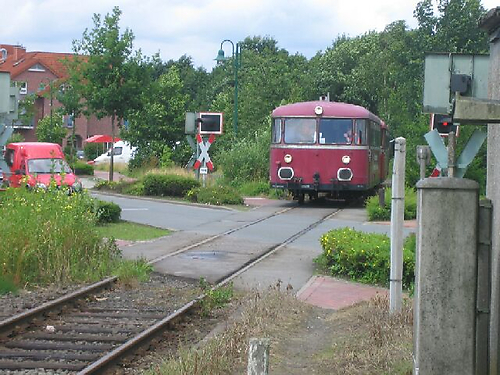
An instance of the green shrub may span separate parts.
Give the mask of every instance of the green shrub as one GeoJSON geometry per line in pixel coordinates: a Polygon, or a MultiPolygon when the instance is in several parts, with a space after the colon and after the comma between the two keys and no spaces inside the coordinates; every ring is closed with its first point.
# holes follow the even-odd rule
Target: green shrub
{"type": "MultiPolygon", "coordinates": [[[[390,220],[391,216],[391,206],[392,190],[388,188],[389,189],[385,189],[385,207],[380,207],[379,203],[379,199],[377,195],[369,197],[366,202],[366,206],[368,217],[370,221],[386,221],[390,220]]],[[[411,188],[405,188],[405,199],[404,220],[411,220],[416,218],[417,204],[417,196],[415,190],[411,188]]]]}
{"type": "Polygon", "coordinates": [[[152,196],[166,196],[183,197],[192,189],[200,186],[200,182],[191,177],[189,177],[174,175],[148,174],[143,178],[144,190],[144,194],[152,196]]]}
{"type": "MultiPolygon", "coordinates": [[[[335,276],[348,277],[356,281],[373,284],[387,285],[389,281],[390,267],[390,241],[388,236],[382,234],[366,233],[349,228],[342,228],[329,231],[320,238],[323,252],[315,261],[335,276]]],[[[403,254],[403,287],[407,289],[411,288],[414,282],[415,254],[415,235],[411,235],[405,240],[403,254]]]]}
{"type": "Polygon", "coordinates": [[[228,150],[223,150],[216,155],[216,159],[221,165],[226,180],[230,181],[233,186],[237,186],[250,181],[261,181],[268,178],[269,170],[269,155],[270,139],[269,126],[266,124],[263,131],[259,131],[255,135],[242,139],[236,143],[228,150]]]}
{"type": "Polygon", "coordinates": [[[91,197],[85,193],[68,195],[65,191],[54,188],[29,190],[14,188],[10,188],[1,193],[0,208],[0,225],[3,231],[2,241],[0,241],[0,264],[2,268],[2,277],[6,280],[11,280],[17,287],[24,287],[36,284],[57,283],[62,285],[71,283],[97,280],[111,273],[113,266],[121,254],[114,241],[103,241],[96,229],[97,218],[93,211],[94,203],[91,197]]]}
{"type": "Polygon", "coordinates": [[[123,260],[119,263],[117,267],[112,273],[119,278],[120,283],[126,284],[128,285],[133,284],[136,282],[145,282],[149,280],[151,272],[153,271],[153,267],[145,258],[141,258],[136,260],[123,260]]]}
{"type": "Polygon", "coordinates": [[[95,213],[97,219],[97,223],[101,224],[106,223],[114,223],[119,222],[121,215],[121,207],[115,203],[95,199],[94,213],[95,213]]]}
{"type": "Polygon", "coordinates": [[[244,203],[244,200],[236,189],[226,186],[214,186],[210,187],[202,187],[193,189],[185,196],[192,201],[195,202],[214,205],[239,205],[244,203]]]}
{"type": "Polygon", "coordinates": [[[85,155],[88,160],[92,160],[96,158],[102,154],[106,151],[104,144],[100,143],[85,142],[84,151],[85,155]]]}
{"type": "Polygon", "coordinates": [[[204,278],[200,278],[199,284],[202,291],[205,295],[205,298],[201,301],[201,305],[202,315],[208,316],[212,310],[223,307],[230,302],[234,294],[234,288],[232,282],[225,286],[218,288],[213,288],[204,278]]]}
{"type": "Polygon", "coordinates": [[[271,192],[270,185],[268,181],[254,181],[241,184],[238,189],[243,196],[263,196],[261,195],[268,196],[271,192]]]}
{"type": "Polygon", "coordinates": [[[72,166],[73,170],[76,175],[80,175],[93,176],[94,174],[94,170],[93,166],[86,163],[80,161],[76,161],[72,166]]]}

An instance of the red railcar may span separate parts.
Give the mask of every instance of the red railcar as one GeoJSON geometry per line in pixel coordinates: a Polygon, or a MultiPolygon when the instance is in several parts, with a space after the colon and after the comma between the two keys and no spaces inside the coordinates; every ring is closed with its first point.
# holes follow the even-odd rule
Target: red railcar
{"type": "Polygon", "coordinates": [[[321,192],[330,196],[346,199],[357,197],[371,192],[386,179],[388,171],[388,128],[384,122],[365,108],[350,104],[325,101],[313,101],[290,104],[278,107],[272,112],[272,137],[270,155],[270,183],[273,188],[288,190],[301,203],[306,195],[316,199],[321,192]]]}

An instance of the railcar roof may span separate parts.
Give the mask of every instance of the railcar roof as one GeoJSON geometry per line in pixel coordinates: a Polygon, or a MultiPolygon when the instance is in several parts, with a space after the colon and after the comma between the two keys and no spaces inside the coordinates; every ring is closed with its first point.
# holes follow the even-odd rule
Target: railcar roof
{"type": "Polygon", "coordinates": [[[276,108],[272,113],[273,117],[304,116],[316,117],[315,108],[321,106],[323,109],[322,117],[358,118],[369,118],[381,122],[385,127],[385,124],[375,115],[365,108],[360,106],[346,103],[337,102],[319,101],[302,102],[285,105],[276,108]]]}

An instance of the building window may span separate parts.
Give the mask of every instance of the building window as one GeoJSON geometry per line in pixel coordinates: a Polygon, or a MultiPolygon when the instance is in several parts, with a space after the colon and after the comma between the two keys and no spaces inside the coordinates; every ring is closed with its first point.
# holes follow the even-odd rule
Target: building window
{"type": "Polygon", "coordinates": [[[28,70],[32,72],[44,72],[47,70],[39,63],[38,63],[29,68],[28,70]]]}

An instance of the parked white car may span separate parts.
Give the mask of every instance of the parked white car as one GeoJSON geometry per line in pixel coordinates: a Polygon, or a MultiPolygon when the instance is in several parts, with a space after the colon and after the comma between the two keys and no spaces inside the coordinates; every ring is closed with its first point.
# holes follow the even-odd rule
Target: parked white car
{"type": "MultiPolygon", "coordinates": [[[[113,156],[114,163],[120,163],[127,164],[133,157],[137,148],[132,146],[128,143],[123,141],[119,141],[114,143],[113,156]]],[[[111,147],[107,152],[97,157],[94,161],[95,165],[101,164],[110,163],[111,157],[111,147]]]]}

